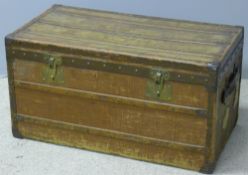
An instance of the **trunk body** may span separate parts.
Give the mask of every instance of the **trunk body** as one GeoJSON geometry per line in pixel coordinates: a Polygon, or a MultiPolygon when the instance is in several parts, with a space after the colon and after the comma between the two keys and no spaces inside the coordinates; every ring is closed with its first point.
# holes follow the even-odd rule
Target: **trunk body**
{"type": "Polygon", "coordinates": [[[236,123],[238,114],[239,88],[241,73],[243,38],[243,28],[239,27],[190,22],[122,14],[67,7],[56,5],[16,32],[6,37],[6,46],[11,104],[12,130],[15,137],[33,139],[124,156],[208,173],[212,172],[219,155],[236,123]]]}

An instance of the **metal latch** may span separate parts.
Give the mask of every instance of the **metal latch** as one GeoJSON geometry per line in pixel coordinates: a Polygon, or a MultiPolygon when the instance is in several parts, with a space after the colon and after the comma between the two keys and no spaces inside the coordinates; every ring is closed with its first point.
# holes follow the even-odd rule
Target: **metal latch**
{"type": "Polygon", "coordinates": [[[43,71],[43,80],[47,82],[61,83],[65,83],[64,82],[63,68],[61,67],[62,61],[63,60],[59,57],[55,56],[45,56],[44,58],[48,65],[46,66],[45,67],[43,71]]]}
{"type": "Polygon", "coordinates": [[[170,77],[168,72],[167,71],[153,70],[152,72],[151,70],[150,76],[151,76],[147,83],[147,87],[146,96],[147,96],[154,99],[161,100],[170,101],[172,98],[172,86],[170,82],[168,81],[170,77]]]}

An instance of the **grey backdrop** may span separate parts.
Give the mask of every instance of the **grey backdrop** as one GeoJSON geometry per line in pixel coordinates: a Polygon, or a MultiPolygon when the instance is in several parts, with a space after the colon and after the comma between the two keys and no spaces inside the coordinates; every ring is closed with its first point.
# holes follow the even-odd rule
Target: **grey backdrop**
{"type": "MultiPolygon", "coordinates": [[[[73,6],[90,8],[121,12],[170,18],[182,19],[205,22],[218,23],[236,25],[244,25],[246,30],[248,27],[248,0],[189,0],[185,1],[179,0],[138,0],[124,0],[120,1],[114,0],[42,0],[38,1],[30,0],[1,0],[0,5],[0,76],[6,76],[6,64],[5,60],[4,37],[8,33],[12,32],[19,27],[41,13],[55,3],[73,6]]],[[[247,30],[245,33],[245,46],[243,64],[243,77],[248,78],[248,73],[247,69],[248,65],[248,61],[247,57],[248,51],[246,46],[248,35],[247,30]]]]}

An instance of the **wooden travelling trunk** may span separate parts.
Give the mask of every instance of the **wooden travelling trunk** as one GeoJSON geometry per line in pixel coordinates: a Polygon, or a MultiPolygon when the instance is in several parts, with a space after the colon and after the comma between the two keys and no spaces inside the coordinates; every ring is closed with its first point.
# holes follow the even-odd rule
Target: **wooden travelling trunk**
{"type": "Polygon", "coordinates": [[[20,29],[6,37],[6,47],[11,106],[12,127],[13,135],[18,138],[27,138],[92,150],[112,154],[199,171],[205,173],[211,173],[221,152],[237,121],[244,31],[243,27],[211,24],[123,14],[76,8],[56,5],[20,29]]]}

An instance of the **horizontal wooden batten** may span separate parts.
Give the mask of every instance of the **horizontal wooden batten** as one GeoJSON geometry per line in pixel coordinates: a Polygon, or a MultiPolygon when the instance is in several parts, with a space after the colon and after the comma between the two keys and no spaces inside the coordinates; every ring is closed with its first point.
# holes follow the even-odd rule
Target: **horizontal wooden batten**
{"type": "MultiPolygon", "coordinates": [[[[52,26],[56,28],[69,28],[72,30],[78,30],[88,32],[86,31],[91,32],[97,34],[101,33],[108,34],[120,37],[124,37],[133,39],[134,38],[141,38],[145,40],[147,39],[156,41],[165,42],[169,41],[173,43],[187,44],[195,44],[211,46],[221,46],[225,47],[231,42],[221,42],[217,43],[213,42],[207,42],[187,40],[180,40],[164,38],[163,40],[163,36],[157,37],[149,37],[149,35],[142,35],[132,34],[131,32],[127,33],[123,32],[124,33],[119,33],[109,30],[111,31],[100,29],[96,30],[96,28],[89,28],[88,30],[87,26],[82,29],[82,26],[76,26],[78,25],[71,27],[65,25],[57,24],[56,24],[52,22],[44,20],[40,20],[38,21],[37,22],[37,26],[41,25],[42,26],[46,26],[46,25],[51,27],[52,26]]],[[[27,31],[27,35],[28,33],[33,30],[29,30],[27,31]]],[[[187,35],[189,33],[184,33],[184,35],[187,35]]],[[[49,34],[47,33],[43,33],[47,35],[49,34]]],[[[211,34],[209,34],[209,37],[211,37],[211,34]]],[[[124,28],[127,26],[123,26],[124,28]]],[[[180,33],[177,34],[180,35],[180,33]]],[[[212,35],[214,35],[213,33],[212,35]]],[[[204,39],[204,36],[203,37],[204,39]]]]}
{"type": "Polygon", "coordinates": [[[45,53],[38,50],[32,50],[20,48],[13,48],[10,53],[13,58],[22,59],[41,62],[47,64],[48,64],[47,57],[58,57],[62,59],[62,65],[85,69],[96,70],[116,73],[137,76],[147,78],[151,78],[151,72],[158,71],[162,71],[170,74],[168,80],[173,81],[185,83],[196,84],[203,85],[207,87],[211,87],[215,85],[215,78],[209,78],[209,75],[203,74],[196,74],[176,71],[172,71],[170,68],[166,69],[162,67],[145,66],[136,64],[123,64],[111,61],[106,61],[102,59],[96,58],[92,58],[84,56],[74,56],[65,54],[61,55],[57,53],[53,53],[47,52],[45,53]]]}
{"type": "Polygon", "coordinates": [[[176,145],[173,148],[168,145],[162,146],[150,144],[145,144],[142,142],[137,142],[130,140],[114,138],[98,135],[93,134],[85,132],[80,132],[81,130],[76,128],[74,125],[70,129],[70,125],[62,125],[50,122],[35,120],[34,122],[26,118],[18,121],[18,129],[24,138],[28,138],[41,141],[63,145],[105,153],[127,157],[135,159],[157,163],[170,165],[174,166],[178,166],[178,163],[184,168],[195,170],[199,171],[200,167],[202,167],[205,159],[203,154],[206,150],[206,148],[194,148],[186,146],[176,145]]]}
{"type": "Polygon", "coordinates": [[[131,36],[124,36],[122,35],[118,36],[114,36],[110,34],[101,32],[101,33],[96,32],[92,31],[72,29],[65,28],[58,26],[51,26],[47,24],[38,24],[38,23],[34,25],[35,29],[31,28],[23,32],[23,36],[29,37],[36,36],[37,38],[42,37],[52,43],[57,41],[52,39],[56,39],[60,42],[64,42],[66,39],[70,44],[74,45],[74,43],[80,43],[87,46],[87,44],[94,42],[98,49],[102,48],[101,44],[105,44],[105,48],[110,48],[116,45],[121,47],[126,48],[130,51],[132,50],[135,53],[140,53],[136,51],[147,49],[152,51],[162,54],[166,51],[171,50],[175,52],[191,53],[206,56],[208,55],[216,57],[222,57],[221,53],[223,52],[227,45],[220,44],[216,45],[205,44],[193,43],[177,42],[169,40],[152,40],[141,38],[134,40],[135,38],[134,36],[131,41],[131,36]],[[63,35],[65,36],[61,38],[61,33],[51,31],[51,33],[45,32],[40,29],[44,29],[45,25],[47,28],[65,31],[67,31],[63,33],[68,33],[70,32],[74,34],[74,36],[63,35]],[[94,35],[100,38],[106,37],[106,42],[104,42],[100,39],[91,39],[94,35]],[[126,44],[124,46],[120,40],[126,40],[126,44]],[[87,34],[90,33],[89,37],[82,38],[81,36],[89,35],[87,34]],[[149,46],[145,44],[150,42],[154,45],[149,46]],[[191,47],[191,50],[187,49],[191,47]],[[135,48],[136,52],[133,50],[135,48]]]}
{"type": "Polygon", "coordinates": [[[202,117],[207,117],[208,112],[207,109],[194,107],[179,105],[171,104],[163,102],[159,102],[147,100],[138,99],[129,97],[125,97],[121,96],[106,94],[94,92],[74,89],[48,85],[37,83],[33,83],[25,81],[15,80],[15,86],[17,87],[30,89],[34,90],[43,91],[51,93],[64,95],[75,96],[90,99],[109,102],[113,103],[129,105],[146,108],[149,108],[163,110],[188,114],[197,116],[202,117]]]}
{"type": "MultiPolygon", "coordinates": [[[[121,21],[117,18],[113,18],[113,16],[109,17],[99,15],[95,14],[84,13],[80,15],[80,14],[63,11],[59,10],[55,10],[53,13],[45,15],[45,16],[36,21],[51,21],[55,24],[57,24],[59,20],[55,21],[56,17],[61,19],[60,22],[63,23],[71,22],[70,25],[65,25],[68,26],[75,26],[79,25],[81,26],[85,24],[82,24],[86,21],[89,23],[93,21],[96,21],[100,23],[95,25],[103,24],[101,23],[107,23],[112,25],[116,25],[117,24],[122,27],[125,26],[135,26],[135,29],[141,27],[139,28],[144,28],[149,31],[149,29],[158,30],[167,32],[172,30],[179,33],[182,32],[187,32],[191,34],[199,33],[211,35],[222,35],[235,34],[236,32],[237,31],[219,30],[212,31],[208,30],[201,30],[205,28],[203,28],[200,30],[188,29],[184,28],[180,28],[176,26],[156,25],[152,25],[149,23],[141,23],[137,21],[129,20],[122,17],[121,21]],[[70,18],[74,18],[74,20],[80,23],[72,23],[74,22],[70,20],[70,18]]],[[[120,29],[122,31],[123,29],[124,28],[120,29]]],[[[213,42],[215,41],[209,40],[213,42]]],[[[109,30],[112,29],[111,27],[109,30]]]]}
{"type": "Polygon", "coordinates": [[[112,20],[112,22],[117,22],[121,21],[131,23],[142,25],[144,28],[148,26],[166,28],[171,28],[177,30],[196,32],[211,33],[233,33],[237,32],[233,26],[227,25],[221,25],[209,23],[203,23],[184,20],[172,19],[156,17],[147,16],[132,14],[120,13],[107,11],[90,9],[84,8],[71,7],[60,5],[55,5],[54,8],[53,13],[61,13],[71,15],[71,16],[76,15],[80,17],[86,16],[104,19],[112,20]],[[180,24],[180,26],[177,25],[180,24]]]}
{"type": "Polygon", "coordinates": [[[77,19],[78,23],[76,24],[71,21],[64,20],[61,24],[56,24],[56,19],[60,18],[62,21],[67,15],[60,13],[55,13],[57,14],[52,14],[43,18],[37,21],[41,23],[52,25],[56,25],[66,27],[72,26],[74,23],[73,28],[82,30],[83,26],[87,30],[97,31],[101,32],[110,33],[117,35],[128,35],[134,37],[139,37],[152,39],[157,40],[167,40],[171,39],[172,41],[179,42],[186,42],[204,44],[229,44],[230,42],[229,38],[225,34],[221,33],[202,33],[202,38],[199,38],[195,37],[200,32],[183,31],[176,29],[157,28],[149,26],[147,26],[146,30],[150,31],[148,32],[145,31],[144,26],[137,24],[130,24],[122,22],[117,21],[118,25],[118,26],[105,27],[104,24],[107,25],[105,24],[109,21],[104,21],[101,19],[96,18],[97,24],[92,25],[91,22],[93,22],[86,14],[86,18],[82,19],[82,17],[75,16],[73,15],[74,18],[77,19]],[[121,30],[123,32],[119,33],[115,31],[115,29],[121,30]],[[96,26],[94,25],[99,25],[100,30],[96,30],[96,26]],[[208,38],[206,37],[210,38],[210,41],[205,41],[204,38],[208,38]],[[136,26],[136,30],[132,30],[132,26],[136,26]],[[154,30],[158,32],[159,33],[157,34],[155,33],[151,30],[154,30]],[[161,35],[159,32],[163,33],[165,35],[161,35]],[[184,38],[183,39],[179,40],[180,37],[184,38]],[[170,33],[173,35],[169,36],[169,34],[170,33]],[[84,22],[87,20],[87,23],[84,22]]]}
{"type": "Polygon", "coordinates": [[[205,152],[205,146],[190,144],[172,141],[154,138],[139,135],[128,133],[121,132],[112,130],[87,126],[76,124],[65,122],[49,119],[33,116],[22,114],[17,114],[16,119],[19,122],[23,121],[27,121],[33,123],[37,123],[43,125],[57,127],[62,129],[79,131],[79,132],[83,134],[84,133],[95,135],[99,135],[111,138],[119,139],[137,142],[145,144],[149,144],[176,149],[180,149],[188,151],[193,151],[203,153],[205,152]]]}

